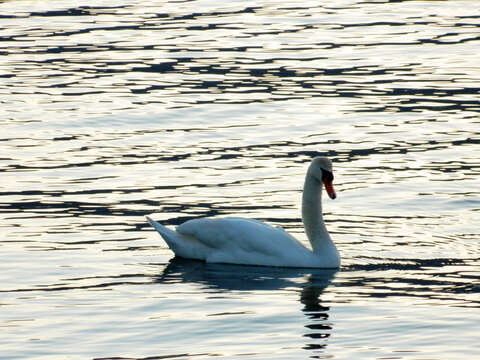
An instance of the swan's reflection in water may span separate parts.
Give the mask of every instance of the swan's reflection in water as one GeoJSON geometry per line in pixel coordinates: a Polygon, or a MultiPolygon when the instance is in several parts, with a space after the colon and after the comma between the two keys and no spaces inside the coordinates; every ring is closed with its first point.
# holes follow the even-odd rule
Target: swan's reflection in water
{"type": "Polygon", "coordinates": [[[332,334],[332,325],[329,321],[329,307],[322,305],[320,297],[325,289],[329,286],[337,271],[336,269],[309,269],[279,268],[222,264],[210,264],[203,262],[175,257],[171,260],[162,273],[156,280],[163,283],[194,283],[201,284],[206,291],[217,291],[223,293],[234,291],[299,291],[299,301],[302,305],[301,310],[307,319],[303,325],[306,329],[303,334],[307,340],[303,348],[307,350],[323,350],[327,345],[327,340],[332,334]]]}
{"type": "Polygon", "coordinates": [[[305,345],[304,349],[311,350],[316,350],[325,348],[327,346],[325,339],[331,336],[332,324],[328,321],[329,317],[328,312],[330,308],[326,306],[322,306],[320,302],[320,296],[330,280],[333,276],[326,281],[326,279],[321,280],[324,285],[316,285],[310,277],[311,284],[310,284],[302,289],[300,301],[305,305],[303,310],[309,321],[305,326],[309,331],[304,334],[305,337],[316,341],[317,342],[311,342],[305,345]]]}

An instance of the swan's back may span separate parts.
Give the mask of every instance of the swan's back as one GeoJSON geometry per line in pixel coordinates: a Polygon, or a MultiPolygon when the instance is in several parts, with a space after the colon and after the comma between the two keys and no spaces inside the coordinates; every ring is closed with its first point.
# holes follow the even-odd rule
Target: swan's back
{"type": "Polygon", "coordinates": [[[305,249],[306,248],[281,228],[275,228],[260,221],[242,218],[219,218],[215,219],[203,218],[188,221],[177,227],[177,232],[195,238],[213,249],[220,250],[236,249],[252,253],[259,253],[267,255],[282,255],[287,248],[291,250],[292,246],[305,249]]]}

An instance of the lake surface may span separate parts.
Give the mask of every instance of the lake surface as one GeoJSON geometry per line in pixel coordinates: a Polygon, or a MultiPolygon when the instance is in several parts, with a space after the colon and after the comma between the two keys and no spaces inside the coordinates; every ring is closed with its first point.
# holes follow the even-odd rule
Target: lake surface
{"type": "Polygon", "coordinates": [[[0,359],[397,359],[480,359],[480,227],[480,5],[474,1],[184,1],[5,1],[0,3],[0,235],[0,359]],[[259,219],[283,228],[306,244],[299,211],[304,174],[311,158],[316,155],[329,156],[334,164],[337,200],[323,199],[326,223],[343,259],[339,271],[221,265],[175,259],[158,234],[145,221],[146,214],[169,226],[202,216],[239,216],[259,219]]]}

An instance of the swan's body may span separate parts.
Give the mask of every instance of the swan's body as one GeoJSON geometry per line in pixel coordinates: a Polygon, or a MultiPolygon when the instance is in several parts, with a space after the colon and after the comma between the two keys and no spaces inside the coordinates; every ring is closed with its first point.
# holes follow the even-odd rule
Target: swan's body
{"type": "Polygon", "coordinates": [[[327,231],[323,221],[321,201],[322,185],[323,181],[330,198],[336,197],[332,184],[333,178],[330,161],[325,158],[314,158],[308,170],[305,181],[302,203],[302,217],[306,233],[312,246],[312,251],[282,229],[274,227],[259,221],[241,218],[201,218],[188,221],[177,227],[176,231],[169,229],[147,217],[148,221],[162,236],[171,250],[178,256],[185,258],[202,260],[214,263],[223,263],[287,267],[334,268],[340,267],[340,258],[338,252],[327,231]]]}

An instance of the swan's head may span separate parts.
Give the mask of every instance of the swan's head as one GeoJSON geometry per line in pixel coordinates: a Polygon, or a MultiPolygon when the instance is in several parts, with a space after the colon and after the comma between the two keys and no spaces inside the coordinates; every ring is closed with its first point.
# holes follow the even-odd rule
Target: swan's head
{"type": "Polygon", "coordinates": [[[308,172],[318,181],[324,184],[327,193],[331,199],[335,199],[336,195],[335,191],[333,187],[333,180],[334,178],[332,168],[332,162],[328,158],[324,157],[315,157],[312,161],[309,168],[308,172]]]}

